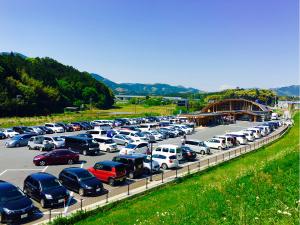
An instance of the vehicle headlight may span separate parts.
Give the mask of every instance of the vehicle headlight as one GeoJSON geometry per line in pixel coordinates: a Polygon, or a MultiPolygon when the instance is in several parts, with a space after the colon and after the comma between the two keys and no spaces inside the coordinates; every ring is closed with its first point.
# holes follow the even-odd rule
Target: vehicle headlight
{"type": "Polygon", "coordinates": [[[3,208],[3,210],[7,215],[8,213],[8,215],[13,213],[13,211],[6,208],[3,208]]]}
{"type": "Polygon", "coordinates": [[[49,200],[53,199],[52,195],[48,194],[45,194],[45,198],[49,200]]]}
{"type": "Polygon", "coordinates": [[[87,185],[84,185],[84,188],[88,189],[92,189],[93,188],[87,185]]]}

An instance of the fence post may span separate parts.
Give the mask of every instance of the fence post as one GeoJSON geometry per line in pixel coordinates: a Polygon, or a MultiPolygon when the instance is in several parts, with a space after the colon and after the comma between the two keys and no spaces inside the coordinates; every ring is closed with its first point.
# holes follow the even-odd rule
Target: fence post
{"type": "Polygon", "coordinates": [[[216,161],[216,165],[218,161],[217,159],[217,155],[215,161],[216,161]]]}
{"type": "Polygon", "coordinates": [[[235,150],[235,158],[236,156],[236,148],[235,150]]]}
{"type": "Polygon", "coordinates": [[[163,179],[164,177],[164,172],[163,170],[161,174],[162,174],[161,180],[162,178],[162,183],[164,183],[163,179]]]}
{"type": "Polygon", "coordinates": [[[80,208],[82,212],[83,203],[82,205],[83,202],[83,199],[81,197],[80,202],[80,208]]]}
{"type": "Polygon", "coordinates": [[[223,152],[223,163],[225,160],[225,154],[223,152]]]}
{"type": "Polygon", "coordinates": [[[229,161],[230,159],[230,154],[231,152],[229,150],[229,161]]]}
{"type": "Polygon", "coordinates": [[[190,168],[188,164],[188,174],[190,174],[190,168]]]}
{"type": "Polygon", "coordinates": [[[202,170],[200,169],[200,165],[201,161],[199,161],[198,164],[198,171],[202,170]]]}
{"type": "Polygon", "coordinates": [[[107,191],[106,196],[106,203],[108,203],[109,193],[109,191],[107,191]]]}
{"type": "Polygon", "coordinates": [[[177,180],[178,176],[178,167],[176,165],[175,171],[176,175],[175,177],[177,180]]]}
{"type": "Polygon", "coordinates": [[[210,158],[208,158],[208,168],[210,163],[210,158]]]}
{"type": "Polygon", "coordinates": [[[145,179],[146,182],[145,187],[146,185],[146,189],[148,189],[148,178],[145,179]]]}
{"type": "Polygon", "coordinates": [[[49,210],[49,222],[51,222],[51,207],[49,210]]]}
{"type": "Polygon", "coordinates": [[[128,190],[127,194],[130,195],[130,183],[128,183],[127,186],[128,186],[128,190]]]}

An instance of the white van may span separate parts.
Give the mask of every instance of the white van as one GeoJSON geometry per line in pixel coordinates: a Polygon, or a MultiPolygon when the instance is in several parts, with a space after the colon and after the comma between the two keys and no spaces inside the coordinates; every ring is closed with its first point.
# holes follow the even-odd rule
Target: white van
{"type": "Polygon", "coordinates": [[[254,133],[254,131],[246,130],[241,130],[243,131],[239,131],[246,136],[247,140],[251,142],[255,140],[254,133]]]}
{"type": "Polygon", "coordinates": [[[174,155],[174,154],[176,155],[178,160],[181,160],[182,158],[182,152],[180,147],[176,145],[168,144],[164,144],[166,145],[162,145],[158,146],[154,151],[153,149],[153,154],[168,155],[174,155]]]}
{"type": "Polygon", "coordinates": [[[99,138],[107,135],[107,131],[105,130],[90,130],[86,131],[87,134],[91,134],[93,138],[99,138]]]}
{"type": "Polygon", "coordinates": [[[107,130],[105,131],[110,130],[112,129],[111,125],[107,123],[103,123],[103,124],[96,125],[94,128],[94,130],[107,130]]]}
{"type": "Polygon", "coordinates": [[[225,140],[226,148],[230,148],[233,147],[233,138],[229,136],[221,135],[216,135],[218,136],[214,136],[214,138],[219,138],[225,140]]]}
{"type": "Polygon", "coordinates": [[[106,137],[97,137],[93,139],[98,142],[100,151],[113,152],[118,151],[117,145],[113,140],[112,138],[106,137]]]}
{"type": "Polygon", "coordinates": [[[271,116],[271,120],[278,120],[279,118],[278,113],[272,113],[271,116]]]}
{"type": "Polygon", "coordinates": [[[159,127],[160,126],[156,123],[144,123],[146,124],[141,124],[139,128],[141,131],[147,131],[155,129],[159,127]]]}
{"type": "Polygon", "coordinates": [[[262,138],[261,137],[261,132],[259,128],[249,128],[245,130],[251,131],[255,132],[253,134],[256,139],[262,138]]]}

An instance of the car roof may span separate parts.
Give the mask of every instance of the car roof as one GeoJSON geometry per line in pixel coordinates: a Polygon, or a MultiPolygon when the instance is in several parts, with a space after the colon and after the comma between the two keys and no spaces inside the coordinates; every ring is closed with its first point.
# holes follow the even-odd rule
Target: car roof
{"type": "Polygon", "coordinates": [[[69,172],[75,174],[78,172],[85,171],[86,171],[86,169],[78,167],[68,167],[70,168],[65,168],[63,171],[69,172]]]}
{"type": "Polygon", "coordinates": [[[172,144],[161,144],[163,145],[159,145],[158,147],[162,147],[171,148],[176,148],[179,146],[172,144]]]}
{"type": "Polygon", "coordinates": [[[141,156],[133,155],[117,155],[119,156],[114,156],[116,157],[129,159],[133,159],[142,158],[141,156]]]}
{"type": "Polygon", "coordinates": [[[124,165],[121,163],[107,160],[105,161],[96,162],[103,165],[105,165],[110,166],[115,167],[113,166],[124,165]]]}
{"type": "Polygon", "coordinates": [[[34,179],[41,180],[54,179],[52,178],[56,179],[57,178],[53,175],[48,173],[42,172],[36,172],[38,173],[34,173],[30,175],[28,175],[34,179]]]}
{"type": "Polygon", "coordinates": [[[83,136],[66,136],[66,139],[69,138],[73,139],[72,138],[76,139],[85,140],[92,140],[92,138],[88,138],[83,136]]]}
{"type": "Polygon", "coordinates": [[[16,188],[14,185],[8,182],[1,180],[0,181],[0,191],[4,191],[8,189],[9,188],[16,188]]]}

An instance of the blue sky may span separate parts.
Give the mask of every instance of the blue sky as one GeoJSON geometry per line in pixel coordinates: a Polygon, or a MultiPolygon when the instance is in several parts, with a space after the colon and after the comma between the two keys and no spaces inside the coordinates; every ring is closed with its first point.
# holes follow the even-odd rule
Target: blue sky
{"type": "Polygon", "coordinates": [[[94,72],[102,75],[116,82],[166,83],[193,87],[208,91],[217,90],[228,87],[257,87],[266,88],[298,84],[298,0],[133,0],[18,0],[0,0],[0,51],[16,51],[31,57],[43,57],[48,56],[83,71],[94,72]]]}

